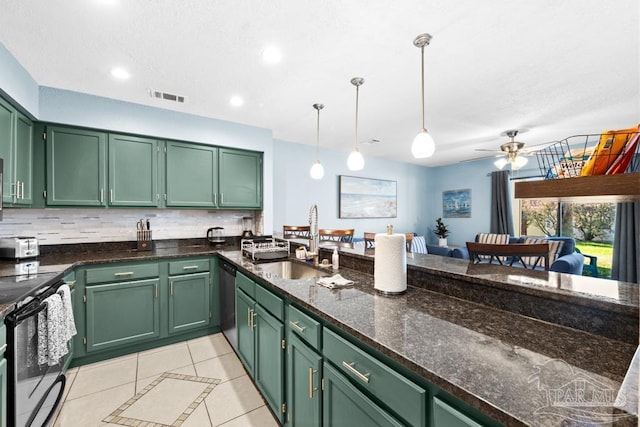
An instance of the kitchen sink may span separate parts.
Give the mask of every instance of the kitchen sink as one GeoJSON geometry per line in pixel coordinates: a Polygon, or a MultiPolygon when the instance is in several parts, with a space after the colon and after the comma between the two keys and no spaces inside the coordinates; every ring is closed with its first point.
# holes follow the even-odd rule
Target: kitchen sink
{"type": "Polygon", "coordinates": [[[328,276],[329,274],[307,265],[301,263],[289,261],[281,261],[277,262],[255,264],[255,271],[263,273],[265,278],[276,277],[284,279],[302,279],[322,277],[328,276]]]}

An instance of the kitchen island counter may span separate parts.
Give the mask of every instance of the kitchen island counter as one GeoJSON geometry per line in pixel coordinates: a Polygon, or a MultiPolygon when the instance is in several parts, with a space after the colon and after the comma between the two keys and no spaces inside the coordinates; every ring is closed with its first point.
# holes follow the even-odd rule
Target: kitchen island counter
{"type": "Polygon", "coordinates": [[[637,418],[614,408],[614,399],[637,399],[636,395],[617,395],[636,349],[635,345],[538,320],[416,287],[410,286],[405,294],[397,296],[382,296],[373,289],[373,275],[341,267],[339,272],[342,276],[355,281],[354,285],[340,289],[329,289],[316,284],[316,279],[289,280],[275,277],[266,269],[243,258],[239,252],[223,251],[219,255],[236,264],[238,268],[336,328],[345,332],[404,368],[506,425],[541,426],[580,425],[577,421],[605,423],[615,421],[620,425],[636,425],[637,418]],[[559,397],[559,391],[586,385],[584,398],[603,407],[590,407],[575,405],[559,397]]]}

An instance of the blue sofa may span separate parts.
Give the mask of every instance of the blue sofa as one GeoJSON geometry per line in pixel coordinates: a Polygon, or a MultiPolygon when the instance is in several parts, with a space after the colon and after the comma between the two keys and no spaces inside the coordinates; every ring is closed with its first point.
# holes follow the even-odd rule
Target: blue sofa
{"type": "MultiPolygon", "coordinates": [[[[550,271],[579,275],[582,275],[585,257],[581,253],[576,252],[575,239],[568,237],[548,237],[547,240],[556,240],[564,242],[557,257],[552,263],[550,267],[550,271]]],[[[449,256],[462,259],[469,259],[469,255],[466,247],[452,249],[449,256]]],[[[524,243],[526,239],[526,235],[521,237],[510,237],[509,243],[524,243]]],[[[536,269],[544,270],[544,267],[536,267],[536,269]]],[[[515,264],[513,266],[519,266],[515,264]]]]}

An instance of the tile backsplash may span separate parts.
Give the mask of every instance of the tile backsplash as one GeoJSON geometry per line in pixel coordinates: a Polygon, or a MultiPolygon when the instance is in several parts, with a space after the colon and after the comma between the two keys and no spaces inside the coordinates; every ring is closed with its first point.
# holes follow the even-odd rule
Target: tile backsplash
{"type": "Polygon", "coordinates": [[[253,232],[261,235],[263,228],[263,211],[229,210],[110,209],[79,209],[63,208],[27,209],[5,208],[0,226],[0,237],[27,236],[34,236],[38,238],[41,245],[99,242],[136,241],[136,222],[141,219],[149,219],[154,240],[192,238],[205,238],[207,228],[218,226],[224,227],[223,234],[227,236],[239,236],[242,232],[242,217],[249,216],[253,217],[253,232]]]}

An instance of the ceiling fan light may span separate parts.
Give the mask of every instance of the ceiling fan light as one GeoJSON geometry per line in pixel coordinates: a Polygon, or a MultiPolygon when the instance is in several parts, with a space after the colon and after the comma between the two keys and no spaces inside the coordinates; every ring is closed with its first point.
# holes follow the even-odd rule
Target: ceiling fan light
{"type": "Polygon", "coordinates": [[[364,159],[362,155],[357,148],[354,148],[348,157],[347,164],[349,170],[354,171],[362,170],[364,166],[364,159]]]}
{"type": "Polygon", "coordinates": [[[427,129],[422,129],[416,136],[413,141],[411,148],[412,154],[414,158],[425,158],[430,157],[434,154],[435,150],[435,144],[434,140],[430,134],[425,130],[427,129]]]}
{"type": "Polygon", "coordinates": [[[513,161],[511,166],[512,170],[518,170],[525,166],[528,162],[527,158],[523,156],[517,156],[513,161]]]}
{"type": "Polygon", "coordinates": [[[321,180],[324,176],[324,168],[318,159],[312,166],[310,170],[310,175],[312,179],[321,180]]]}
{"type": "Polygon", "coordinates": [[[501,170],[509,163],[507,159],[504,157],[502,157],[500,158],[494,162],[495,167],[501,170]]]}

